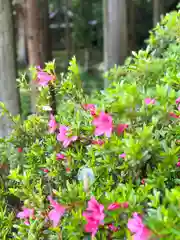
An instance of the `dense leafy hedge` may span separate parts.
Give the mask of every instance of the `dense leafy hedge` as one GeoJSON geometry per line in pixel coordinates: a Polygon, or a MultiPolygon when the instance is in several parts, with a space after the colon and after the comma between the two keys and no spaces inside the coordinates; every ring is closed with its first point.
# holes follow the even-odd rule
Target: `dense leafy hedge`
{"type": "MultiPolygon", "coordinates": [[[[13,118],[14,128],[10,138],[0,140],[1,155],[0,222],[0,239],[34,240],[39,239],[51,239],[55,240],[66,239],[76,240],[83,239],[132,239],[136,240],[155,239],[180,240],[180,179],[180,164],[179,160],[180,150],[180,94],[179,90],[180,80],[180,49],[178,35],[173,30],[174,36],[174,41],[162,50],[160,58],[154,55],[152,50],[154,47],[150,39],[150,44],[146,50],[135,53],[133,58],[127,60],[125,66],[112,69],[107,75],[110,81],[109,89],[94,94],[90,97],[85,96],[81,87],[81,82],[75,59],[71,61],[68,74],[61,77],[61,83],[55,78],[54,63],[48,63],[45,69],[33,69],[40,91],[40,96],[38,106],[39,114],[30,116],[23,124],[18,117],[13,118]],[[50,83],[55,86],[59,103],[57,114],[51,115],[49,87],[50,83]]],[[[168,23],[171,18],[175,19],[170,29],[176,29],[174,25],[179,21],[179,13],[175,12],[164,17],[168,23]]],[[[159,26],[150,38],[151,40],[163,26],[159,26]]],[[[22,81],[21,86],[29,87],[22,81]]],[[[164,39],[172,39],[166,35],[164,39]]],[[[6,111],[2,103],[1,108],[6,111]]]]}

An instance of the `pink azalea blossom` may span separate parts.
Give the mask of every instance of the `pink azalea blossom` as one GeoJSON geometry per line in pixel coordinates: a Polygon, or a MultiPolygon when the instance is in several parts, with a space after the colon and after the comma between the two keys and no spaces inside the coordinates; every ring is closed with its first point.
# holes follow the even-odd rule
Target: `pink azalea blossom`
{"type": "Polygon", "coordinates": [[[179,96],[176,100],[176,104],[179,104],[180,102],[180,98],[179,96]]]}
{"type": "Polygon", "coordinates": [[[29,226],[30,224],[29,220],[25,220],[24,223],[26,226],[29,226]]]}
{"type": "Polygon", "coordinates": [[[123,153],[118,156],[121,158],[125,158],[126,157],[126,153],[123,153]]]}
{"type": "Polygon", "coordinates": [[[25,219],[24,224],[28,226],[29,224],[30,226],[29,219],[29,218],[33,218],[34,216],[34,209],[27,208],[23,207],[23,211],[22,211],[17,214],[17,218],[24,219],[24,221],[25,219]]]}
{"type": "Polygon", "coordinates": [[[48,169],[44,168],[40,169],[45,173],[48,173],[50,171],[48,169]]]}
{"type": "Polygon", "coordinates": [[[96,115],[96,108],[94,104],[83,104],[83,106],[84,110],[89,111],[90,111],[91,115],[94,116],[96,115]]]}
{"type": "Polygon", "coordinates": [[[17,218],[23,219],[27,219],[34,216],[34,209],[27,208],[23,208],[23,211],[22,211],[17,214],[17,218]]]}
{"type": "Polygon", "coordinates": [[[113,203],[108,206],[108,210],[111,211],[121,208],[128,208],[129,207],[129,203],[128,202],[118,203],[114,202],[116,203],[113,203]]]}
{"type": "Polygon", "coordinates": [[[99,136],[104,134],[108,137],[110,137],[112,133],[113,126],[112,121],[112,117],[108,114],[104,112],[100,112],[100,114],[96,117],[94,118],[93,122],[92,122],[95,127],[96,127],[95,132],[95,136],[99,136]]]}
{"type": "Polygon", "coordinates": [[[58,124],[56,122],[55,118],[51,113],[50,118],[50,120],[48,124],[49,127],[49,131],[50,133],[54,133],[56,131],[58,124]]]}
{"type": "Polygon", "coordinates": [[[118,135],[120,135],[127,129],[129,125],[127,124],[118,124],[116,131],[118,135]]]}
{"type": "Polygon", "coordinates": [[[78,137],[76,136],[68,136],[69,134],[69,128],[63,125],[61,125],[59,129],[59,134],[57,136],[57,140],[63,143],[63,145],[65,148],[69,146],[72,142],[76,141],[78,137]]]}
{"type": "Polygon", "coordinates": [[[49,219],[53,222],[53,227],[57,227],[59,223],[61,218],[64,214],[66,209],[64,207],[54,200],[53,200],[51,196],[48,196],[48,200],[49,200],[51,205],[53,208],[48,214],[49,219]]]}
{"type": "Polygon", "coordinates": [[[55,76],[54,78],[54,75],[51,75],[46,72],[45,72],[41,70],[39,72],[38,70],[36,82],[40,85],[43,86],[47,86],[50,81],[54,80],[55,76]]]}
{"type": "Polygon", "coordinates": [[[98,140],[92,140],[92,144],[102,146],[105,142],[106,141],[100,139],[98,140]]]}
{"type": "Polygon", "coordinates": [[[83,104],[83,108],[86,110],[91,110],[91,109],[95,110],[95,105],[93,104],[83,104]]]}
{"type": "Polygon", "coordinates": [[[128,220],[128,229],[134,234],[133,237],[134,240],[146,240],[150,239],[151,235],[152,235],[150,230],[144,225],[141,217],[136,213],[134,213],[132,218],[128,220]]]}
{"type": "Polygon", "coordinates": [[[16,150],[20,153],[24,152],[23,151],[23,148],[20,147],[16,150]]]}
{"type": "Polygon", "coordinates": [[[178,167],[180,167],[180,161],[175,165],[178,167]]]}
{"type": "Polygon", "coordinates": [[[39,71],[43,71],[43,70],[40,65],[38,66],[36,66],[36,70],[39,71]]]}
{"type": "Polygon", "coordinates": [[[56,155],[56,159],[59,160],[64,160],[66,158],[64,154],[59,153],[57,154],[56,155]]]}
{"type": "Polygon", "coordinates": [[[104,210],[104,206],[102,204],[98,203],[96,199],[93,196],[90,201],[89,199],[88,206],[88,207],[84,213],[83,211],[83,216],[86,218],[87,222],[87,224],[85,226],[85,231],[87,232],[89,232],[93,235],[91,236],[95,236],[98,230],[99,225],[103,225],[104,217],[105,217],[104,210]]]}
{"type": "Polygon", "coordinates": [[[141,182],[141,184],[145,185],[145,179],[142,179],[141,182]]]}
{"type": "Polygon", "coordinates": [[[180,110],[180,105],[179,103],[178,110],[179,112],[180,110]]]}
{"type": "Polygon", "coordinates": [[[172,112],[171,112],[168,114],[172,117],[177,119],[180,118],[180,116],[179,116],[172,112]]]}
{"type": "Polygon", "coordinates": [[[70,173],[71,171],[72,170],[68,167],[64,170],[66,170],[66,173],[70,173]]]}
{"type": "Polygon", "coordinates": [[[122,206],[121,205],[120,203],[115,203],[117,202],[113,203],[108,206],[108,210],[110,211],[118,209],[122,206]]]}
{"type": "Polygon", "coordinates": [[[155,99],[148,98],[147,97],[144,101],[146,105],[148,105],[153,104],[151,105],[155,104],[155,99]]]}
{"type": "Polygon", "coordinates": [[[125,202],[121,204],[121,207],[124,208],[124,209],[129,207],[129,203],[127,202],[125,202]]]}

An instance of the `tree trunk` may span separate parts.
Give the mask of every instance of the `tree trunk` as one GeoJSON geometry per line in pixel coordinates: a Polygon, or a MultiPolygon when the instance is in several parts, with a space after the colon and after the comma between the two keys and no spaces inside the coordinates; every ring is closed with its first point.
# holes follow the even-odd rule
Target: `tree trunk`
{"type": "Polygon", "coordinates": [[[136,28],[136,8],[135,1],[133,0],[128,0],[127,3],[128,22],[128,54],[132,53],[131,52],[136,50],[136,30],[135,32],[136,28]]]}
{"type": "MultiPolygon", "coordinates": [[[[41,37],[42,47],[41,51],[42,55],[42,62],[44,63],[50,61],[52,61],[52,42],[50,30],[49,25],[49,7],[48,0],[42,0],[43,8],[41,12],[41,37]]],[[[55,114],[56,114],[56,105],[55,90],[53,86],[51,84],[50,87],[51,103],[52,113],[55,114]]]]}
{"type": "Polygon", "coordinates": [[[65,16],[66,28],[66,44],[67,58],[66,67],[68,67],[70,58],[71,58],[72,54],[72,40],[71,31],[68,11],[71,9],[71,4],[70,0],[65,0],[66,12],[65,16]]]}
{"type": "Polygon", "coordinates": [[[17,44],[17,55],[18,59],[17,59],[19,64],[21,65],[25,65],[26,63],[26,50],[25,39],[25,35],[24,22],[22,18],[21,19],[18,23],[18,26],[19,24],[17,31],[18,29],[17,44]]]}
{"type": "Polygon", "coordinates": [[[48,0],[41,0],[41,1],[43,8],[41,10],[41,33],[42,51],[42,60],[43,64],[45,62],[52,61],[52,42],[51,35],[49,27],[49,11],[48,0]]]}
{"type": "Polygon", "coordinates": [[[24,6],[24,2],[23,0],[18,4],[17,4],[15,8],[16,10],[16,39],[17,45],[16,43],[17,53],[17,60],[19,65],[22,66],[26,65],[27,63],[27,59],[26,42],[25,27],[25,23],[24,6]]]}
{"type": "Polygon", "coordinates": [[[84,72],[88,72],[89,66],[89,50],[90,49],[86,48],[84,50],[84,72]]]}
{"type": "Polygon", "coordinates": [[[159,0],[153,0],[153,26],[155,27],[158,22],[160,21],[161,11],[161,1],[159,0]]]}
{"type": "MultiPolygon", "coordinates": [[[[39,2],[36,0],[26,0],[26,26],[27,34],[26,32],[27,38],[27,45],[28,51],[29,65],[37,66],[38,65],[42,66],[43,61],[42,60],[42,56],[41,51],[43,47],[41,43],[41,24],[39,2]]],[[[34,113],[36,112],[36,105],[38,93],[37,87],[32,78],[31,83],[32,92],[31,95],[31,112],[34,113]]]]}
{"type": "MultiPolygon", "coordinates": [[[[125,59],[127,55],[127,27],[126,0],[120,0],[122,1],[116,0],[104,0],[104,7],[103,5],[104,11],[104,67],[106,72],[108,70],[116,64],[123,64],[125,59]]],[[[107,82],[105,79],[105,87],[107,86],[107,82]]]]}
{"type": "MultiPolygon", "coordinates": [[[[2,101],[13,116],[14,115],[19,114],[20,110],[19,103],[19,98],[18,91],[16,83],[16,71],[15,52],[14,48],[15,46],[14,42],[13,27],[12,14],[11,9],[11,5],[10,0],[0,0],[0,23],[1,21],[0,28],[0,101],[2,101]]],[[[11,130],[11,125],[10,121],[8,121],[6,117],[4,117],[0,119],[0,137],[3,137],[9,134],[11,130]]]]}

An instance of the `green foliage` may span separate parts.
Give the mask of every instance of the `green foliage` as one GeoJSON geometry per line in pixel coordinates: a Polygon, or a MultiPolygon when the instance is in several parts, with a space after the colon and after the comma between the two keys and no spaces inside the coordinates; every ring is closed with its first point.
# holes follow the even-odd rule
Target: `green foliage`
{"type": "Polygon", "coordinates": [[[85,46],[83,47],[87,48],[91,47],[91,42],[95,39],[100,40],[102,37],[102,1],[98,0],[89,0],[85,1],[77,0],[73,0],[72,3],[72,10],[74,15],[73,22],[73,37],[75,45],[78,47],[85,46]],[[94,24],[96,25],[97,32],[95,33],[94,34],[92,21],[96,21],[98,23],[94,24]],[[98,32],[98,37],[97,35],[98,32]]]}
{"type": "Polygon", "coordinates": [[[175,12],[168,13],[156,27],[150,33],[150,37],[147,42],[148,43],[151,50],[152,51],[153,49],[153,55],[158,56],[162,56],[165,50],[166,51],[170,44],[179,44],[180,42],[180,31],[179,27],[180,23],[180,11],[173,11],[175,12]]]}
{"type": "MultiPolygon", "coordinates": [[[[81,87],[82,83],[75,58],[71,61],[68,74],[62,74],[60,83],[56,78],[53,82],[59,104],[59,108],[55,117],[58,124],[68,126],[71,130],[71,134],[79,138],[66,148],[57,139],[57,133],[49,133],[48,129],[49,113],[45,110],[50,104],[49,86],[41,87],[38,101],[39,113],[31,116],[23,122],[17,117],[12,117],[8,112],[3,104],[1,104],[2,114],[8,114],[14,124],[11,136],[1,140],[0,145],[1,153],[0,160],[1,164],[0,171],[0,229],[3,234],[1,238],[8,239],[11,235],[14,239],[33,240],[39,239],[43,240],[50,239],[56,240],[65,239],[79,240],[80,239],[91,239],[90,233],[85,232],[86,221],[82,214],[87,209],[87,203],[92,196],[105,207],[105,214],[104,223],[99,226],[95,239],[131,239],[132,234],[127,227],[128,221],[134,212],[138,212],[143,218],[143,223],[151,232],[152,239],[175,240],[180,239],[180,186],[180,169],[177,165],[180,152],[180,126],[178,106],[175,101],[180,95],[179,89],[180,81],[180,61],[179,52],[180,48],[176,41],[161,50],[161,56],[153,55],[151,43],[146,50],[134,53],[132,58],[127,60],[125,66],[111,69],[107,76],[110,82],[108,89],[94,94],[90,97],[86,96],[81,87]],[[96,115],[103,110],[113,117],[113,133],[109,138],[102,136],[98,137],[94,135],[95,126],[91,123],[95,117],[83,109],[82,104],[91,103],[96,104],[96,115]],[[49,212],[49,202],[46,198],[50,195],[67,209],[57,227],[53,227],[47,217],[49,212]],[[35,210],[35,215],[29,219],[29,225],[24,224],[24,220],[15,217],[23,206],[35,210]],[[110,203],[128,203],[128,207],[122,207],[113,211],[107,211],[110,203]],[[116,130],[118,124],[129,124],[128,128],[119,135],[116,130]],[[90,171],[87,182],[80,176],[87,167],[90,171]],[[65,159],[57,160],[56,153],[65,154],[65,159]],[[118,231],[111,231],[108,227],[110,223],[117,227],[118,231]],[[145,103],[146,98],[150,98],[155,101],[149,105],[145,103]],[[105,141],[103,145],[93,144],[95,140],[105,141]],[[15,205],[14,197],[21,200],[20,206],[15,205]],[[11,206],[10,208],[6,198],[11,199],[11,206]],[[124,158],[119,156],[122,152],[126,154],[124,158]]],[[[55,74],[54,63],[48,63],[43,71],[55,74]]],[[[30,88],[23,80],[20,86],[30,88]]],[[[176,18],[179,18],[179,13],[176,13],[176,18]]],[[[174,13],[168,17],[174,17],[174,13]]]]}

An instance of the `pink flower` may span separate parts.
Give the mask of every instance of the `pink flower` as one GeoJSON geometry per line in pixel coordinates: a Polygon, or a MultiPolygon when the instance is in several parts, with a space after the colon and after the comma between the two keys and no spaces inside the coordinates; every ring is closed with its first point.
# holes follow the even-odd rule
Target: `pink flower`
{"type": "Polygon", "coordinates": [[[32,217],[34,214],[34,209],[24,208],[23,207],[23,211],[22,211],[17,214],[17,218],[24,219],[32,217]]]}
{"type": "Polygon", "coordinates": [[[24,223],[26,226],[29,226],[30,224],[29,220],[25,220],[24,223]]]}
{"type": "Polygon", "coordinates": [[[40,65],[38,66],[36,66],[36,70],[39,71],[43,71],[43,70],[40,65]]]}
{"type": "Polygon", "coordinates": [[[58,225],[59,223],[61,218],[65,212],[66,209],[64,207],[54,200],[53,200],[51,196],[48,196],[48,200],[49,200],[51,205],[53,208],[48,214],[49,219],[53,222],[53,227],[59,226],[58,225]]]}
{"type": "Polygon", "coordinates": [[[148,98],[147,97],[144,101],[146,105],[155,104],[155,99],[148,98]]]}
{"type": "Polygon", "coordinates": [[[129,125],[127,124],[118,124],[116,131],[118,135],[120,135],[127,129],[129,125]]]}
{"type": "Polygon", "coordinates": [[[48,169],[44,168],[40,169],[45,173],[48,173],[50,171],[48,169]]]}
{"type": "Polygon", "coordinates": [[[27,208],[23,207],[23,211],[22,211],[17,214],[17,218],[24,219],[25,220],[24,223],[26,225],[30,225],[29,220],[29,218],[33,218],[34,216],[34,209],[27,208]]]}
{"type": "Polygon", "coordinates": [[[180,167],[180,161],[175,165],[178,167],[180,167]]]}
{"type": "Polygon", "coordinates": [[[57,124],[54,116],[51,114],[50,116],[50,120],[48,124],[49,128],[49,132],[52,133],[54,133],[56,130],[58,125],[57,124]]]}
{"type": "Polygon", "coordinates": [[[129,203],[127,202],[125,202],[121,204],[121,207],[124,208],[128,208],[129,207],[129,203]]]}
{"type": "Polygon", "coordinates": [[[83,106],[84,110],[89,111],[90,111],[91,115],[94,116],[96,115],[96,108],[94,104],[83,104],[83,106]]]}
{"type": "Polygon", "coordinates": [[[179,103],[178,110],[179,112],[180,110],[180,105],[179,103]]]}
{"type": "Polygon", "coordinates": [[[180,102],[180,98],[179,96],[176,100],[176,104],[179,104],[180,102]]]}
{"type": "Polygon", "coordinates": [[[36,81],[39,85],[43,86],[47,86],[50,81],[54,80],[55,77],[53,76],[55,75],[51,75],[46,72],[45,72],[41,70],[37,73],[37,77],[36,81]]]}
{"type": "Polygon", "coordinates": [[[83,104],[83,108],[86,110],[93,110],[91,109],[95,110],[95,105],[93,104],[83,104]]]}
{"type": "Polygon", "coordinates": [[[108,137],[110,137],[112,133],[112,127],[113,129],[112,121],[112,117],[108,114],[104,112],[100,112],[99,116],[95,117],[92,123],[96,127],[95,131],[95,135],[98,136],[105,134],[108,137]]]}
{"type": "Polygon", "coordinates": [[[180,116],[179,116],[172,112],[171,112],[168,114],[172,117],[177,119],[180,118],[180,116]]]}
{"type": "Polygon", "coordinates": [[[66,173],[70,173],[71,171],[71,170],[68,166],[66,169],[66,173]]]}
{"type": "Polygon", "coordinates": [[[120,203],[115,203],[117,202],[113,203],[108,206],[108,210],[111,211],[121,208],[128,208],[129,207],[129,203],[128,202],[120,203]]]}
{"type": "Polygon", "coordinates": [[[22,151],[24,150],[20,147],[16,150],[20,153],[24,152],[22,151]]]}
{"type": "Polygon", "coordinates": [[[141,182],[141,184],[145,185],[145,179],[142,179],[141,182]]]}
{"type": "Polygon", "coordinates": [[[83,216],[86,218],[87,222],[87,224],[85,226],[85,231],[87,232],[89,232],[93,235],[91,236],[95,236],[97,231],[98,231],[98,227],[103,224],[103,221],[105,216],[104,211],[104,207],[103,205],[98,203],[96,199],[93,196],[90,201],[89,199],[88,206],[88,207],[84,213],[83,211],[83,216]]]}
{"type": "Polygon", "coordinates": [[[121,205],[120,203],[115,203],[117,202],[113,203],[108,206],[108,210],[110,211],[118,209],[122,206],[121,205]]]}
{"type": "Polygon", "coordinates": [[[59,160],[64,160],[66,158],[64,154],[59,153],[57,154],[56,155],[56,159],[59,160]]]}
{"type": "Polygon", "coordinates": [[[105,142],[106,141],[100,139],[98,140],[92,140],[92,144],[102,146],[105,142]]]}
{"type": "Polygon", "coordinates": [[[118,156],[121,158],[125,158],[126,157],[126,153],[123,153],[118,156]]]}
{"type": "Polygon", "coordinates": [[[69,146],[71,143],[72,142],[76,141],[78,137],[76,136],[68,136],[69,134],[69,128],[63,125],[61,125],[59,129],[59,134],[57,136],[57,140],[63,143],[63,145],[65,148],[69,146]]]}
{"type": "Polygon", "coordinates": [[[132,218],[128,220],[128,228],[133,234],[134,232],[133,239],[136,240],[146,240],[150,239],[151,235],[151,231],[144,225],[141,217],[136,213],[134,213],[132,218]]]}

